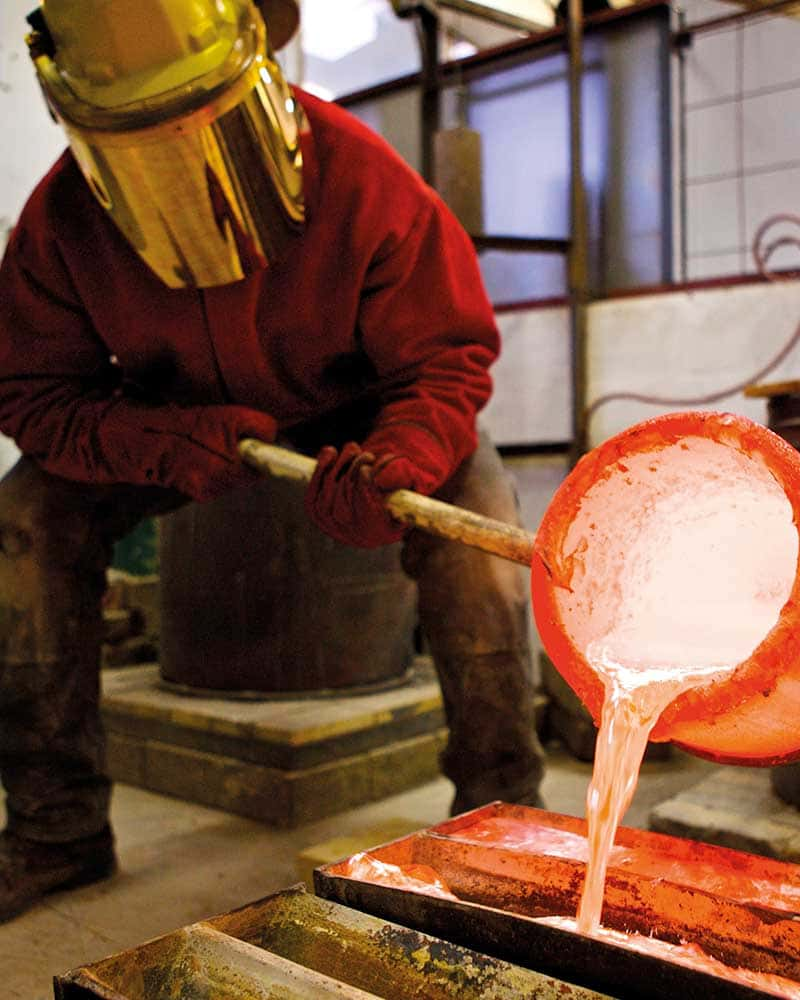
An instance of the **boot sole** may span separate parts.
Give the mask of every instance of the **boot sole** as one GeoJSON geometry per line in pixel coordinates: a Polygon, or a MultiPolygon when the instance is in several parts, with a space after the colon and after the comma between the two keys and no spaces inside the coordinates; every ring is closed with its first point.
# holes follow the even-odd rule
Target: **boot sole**
{"type": "Polygon", "coordinates": [[[62,891],[69,890],[92,884],[110,877],[116,873],[118,869],[116,858],[112,858],[107,861],[78,873],[54,887],[45,891],[45,895],[62,891]]]}
{"type": "Polygon", "coordinates": [[[0,910],[0,923],[9,921],[30,909],[50,895],[90,885],[110,877],[118,870],[117,858],[110,858],[104,863],[86,868],[51,886],[44,887],[39,891],[20,901],[18,905],[0,910]]]}

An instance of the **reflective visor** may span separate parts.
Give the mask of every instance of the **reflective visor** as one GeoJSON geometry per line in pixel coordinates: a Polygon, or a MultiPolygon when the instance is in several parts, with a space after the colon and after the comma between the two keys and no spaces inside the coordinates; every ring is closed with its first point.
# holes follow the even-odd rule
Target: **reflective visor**
{"type": "Polygon", "coordinates": [[[209,287],[236,281],[280,258],[292,236],[303,229],[304,213],[300,136],[307,123],[270,52],[262,19],[254,10],[242,25],[235,69],[228,78],[203,86],[184,87],[162,97],[121,108],[97,108],[76,97],[47,55],[34,59],[46,94],[66,132],[74,155],[95,196],[149,267],[170,287],[209,287]]]}

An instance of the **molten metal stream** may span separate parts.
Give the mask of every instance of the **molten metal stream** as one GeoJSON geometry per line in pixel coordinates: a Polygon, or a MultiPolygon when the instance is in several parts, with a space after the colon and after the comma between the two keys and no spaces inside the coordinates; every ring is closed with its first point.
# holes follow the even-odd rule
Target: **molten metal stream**
{"type": "Polygon", "coordinates": [[[585,883],[578,912],[577,926],[580,933],[593,934],[600,924],[606,874],[617,828],[633,797],[649,735],[660,714],[677,696],[700,684],[725,677],[729,672],[713,667],[678,670],[649,669],[633,670],[614,664],[604,649],[593,656],[589,653],[588,658],[605,683],[606,693],[601,724],[597,738],[593,774],[587,793],[587,812],[589,851],[585,883]]]}

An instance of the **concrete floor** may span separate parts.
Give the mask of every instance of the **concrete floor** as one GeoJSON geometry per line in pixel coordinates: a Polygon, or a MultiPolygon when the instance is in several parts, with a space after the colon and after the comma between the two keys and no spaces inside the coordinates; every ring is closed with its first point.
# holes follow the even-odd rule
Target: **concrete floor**
{"type": "MultiPolygon", "coordinates": [[[[409,821],[419,830],[447,818],[453,788],[445,778],[419,788],[291,831],[281,831],[232,815],[124,785],[116,786],[112,807],[121,871],[109,880],[69,893],[51,895],[45,902],[0,929],[0,993],[5,1000],[53,1000],[52,977],[212,915],[225,912],[298,882],[296,860],[302,850],[341,835],[357,835],[396,818],[409,821]]],[[[645,762],[635,798],[624,824],[646,829],[650,808],[704,779],[712,765],[675,751],[667,761],[645,762]]],[[[548,749],[548,769],[543,791],[548,809],[582,817],[591,765],[575,760],[556,746],[548,749]]]]}

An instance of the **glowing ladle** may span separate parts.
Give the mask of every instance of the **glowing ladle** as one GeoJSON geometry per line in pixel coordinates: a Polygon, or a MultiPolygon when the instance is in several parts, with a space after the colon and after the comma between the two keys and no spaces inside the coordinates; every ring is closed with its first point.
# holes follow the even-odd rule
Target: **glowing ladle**
{"type": "Polygon", "coordinates": [[[599,723],[605,692],[597,667],[604,662],[632,674],[660,669],[668,673],[729,671],[678,696],[663,710],[649,738],[672,741],[697,754],[728,763],[771,764],[800,757],[800,583],[798,579],[798,523],[800,519],[800,454],[777,434],[743,417],[717,412],[668,413],[630,428],[584,456],[555,493],[537,533],[532,564],[533,609],[541,639],[554,664],[599,723]]]}

